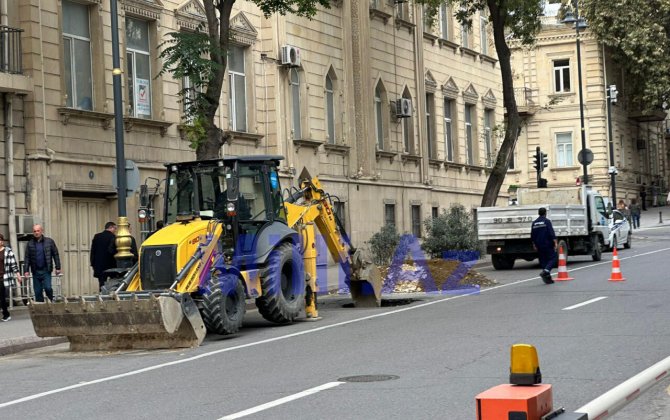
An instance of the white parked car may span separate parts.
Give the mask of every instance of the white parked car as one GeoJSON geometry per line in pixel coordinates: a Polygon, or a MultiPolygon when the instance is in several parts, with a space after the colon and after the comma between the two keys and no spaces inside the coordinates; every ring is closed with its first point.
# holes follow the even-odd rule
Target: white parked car
{"type": "Polygon", "coordinates": [[[621,211],[617,210],[613,210],[609,221],[610,233],[608,243],[611,251],[615,248],[620,249],[622,246],[627,249],[632,247],[632,233],[629,222],[621,211]]]}

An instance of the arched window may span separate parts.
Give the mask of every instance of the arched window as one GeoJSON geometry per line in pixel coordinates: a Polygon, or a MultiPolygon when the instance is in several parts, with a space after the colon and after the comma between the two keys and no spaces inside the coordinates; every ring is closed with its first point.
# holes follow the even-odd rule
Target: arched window
{"type": "Polygon", "coordinates": [[[292,116],[292,125],[293,139],[302,139],[301,124],[301,115],[300,111],[301,107],[300,100],[300,79],[299,72],[295,69],[291,69],[289,72],[289,76],[292,116]]]}
{"type": "Polygon", "coordinates": [[[377,83],[375,90],[374,106],[375,112],[375,126],[376,144],[378,150],[384,150],[384,125],[382,107],[382,97],[383,93],[382,90],[381,81],[377,83]]]}
{"type": "Polygon", "coordinates": [[[325,80],[326,116],[327,141],[330,145],[335,143],[335,123],[334,118],[335,114],[334,105],[334,90],[333,81],[328,73],[325,80]]]}

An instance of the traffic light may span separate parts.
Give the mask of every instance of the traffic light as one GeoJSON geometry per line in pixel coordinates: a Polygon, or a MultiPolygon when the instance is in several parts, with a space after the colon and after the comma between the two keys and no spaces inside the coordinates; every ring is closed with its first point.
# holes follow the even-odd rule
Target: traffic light
{"type": "Polygon", "coordinates": [[[610,102],[611,104],[615,104],[617,103],[618,91],[616,85],[611,85],[607,88],[609,95],[610,102]]]}
{"type": "Polygon", "coordinates": [[[544,169],[548,167],[548,155],[545,153],[541,152],[540,147],[536,147],[536,152],[533,158],[534,162],[533,168],[534,167],[538,174],[542,172],[544,169]]]}
{"type": "Polygon", "coordinates": [[[533,166],[538,174],[543,171],[542,170],[541,163],[542,161],[540,148],[539,145],[536,149],[536,150],[535,154],[533,158],[534,163],[533,166]]]}

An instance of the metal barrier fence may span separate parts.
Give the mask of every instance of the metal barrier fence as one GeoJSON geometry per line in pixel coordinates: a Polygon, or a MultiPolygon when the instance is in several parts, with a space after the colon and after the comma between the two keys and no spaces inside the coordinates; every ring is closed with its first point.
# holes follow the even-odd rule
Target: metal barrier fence
{"type": "MultiPolygon", "coordinates": [[[[30,299],[34,299],[34,289],[32,276],[24,277],[21,283],[17,282],[17,286],[6,288],[9,292],[9,304],[10,308],[17,306],[17,303],[21,305],[26,305],[30,299]]],[[[52,286],[54,297],[62,295],[63,273],[58,275],[52,275],[52,286]]]]}

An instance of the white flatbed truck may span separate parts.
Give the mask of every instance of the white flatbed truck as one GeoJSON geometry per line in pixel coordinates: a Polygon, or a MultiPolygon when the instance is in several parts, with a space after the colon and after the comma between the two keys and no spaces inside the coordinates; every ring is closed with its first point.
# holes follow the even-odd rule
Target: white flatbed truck
{"type": "Polygon", "coordinates": [[[547,216],[551,221],[559,243],[566,255],[590,255],[594,261],[600,261],[603,249],[609,247],[610,231],[608,214],[603,197],[588,186],[529,189],[521,189],[517,191],[518,204],[505,207],[481,207],[477,209],[477,225],[479,240],[486,241],[486,252],[491,255],[492,264],[496,270],[512,269],[516,259],[531,261],[539,257],[531,241],[531,224],[538,216],[538,209],[544,206],[547,210],[547,216]]]}

